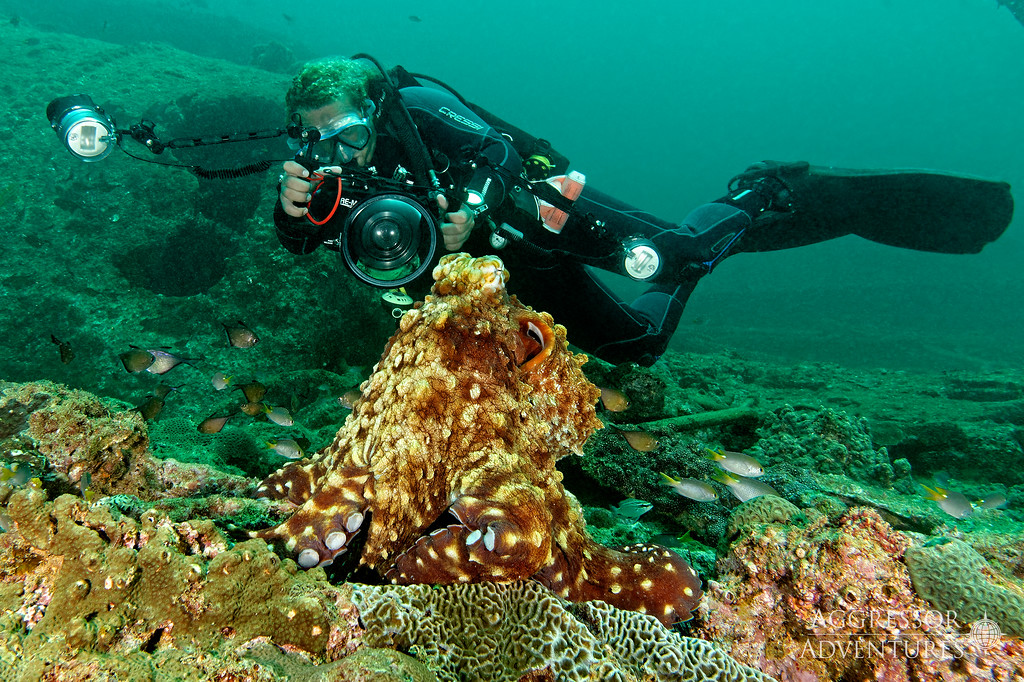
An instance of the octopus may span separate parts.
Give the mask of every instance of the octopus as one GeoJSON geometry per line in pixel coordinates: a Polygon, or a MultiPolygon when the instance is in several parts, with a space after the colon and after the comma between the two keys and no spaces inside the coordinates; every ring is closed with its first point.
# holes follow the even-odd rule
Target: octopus
{"type": "Polygon", "coordinates": [[[359,561],[393,583],[453,584],[462,582],[535,580],[570,601],[602,600],[620,608],[650,614],[666,624],[688,619],[701,597],[700,578],[685,560],[665,548],[641,544],[615,550],[596,543],[587,532],[581,505],[564,487],[555,461],[568,454],[581,455],[587,438],[602,425],[594,410],[601,393],[580,370],[587,357],[569,350],[565,328],[506,293],[507,272],[498,257],[474,258],[463,253],[444,256],[434,270],[431,294],[404,315],[333,443],[307,460],[291,463],[267,478],[258,489],[261,496],[290,501],[295,511],[277,527],[251,533],[281,546],[303,569],[329,565],[351,545],[358,532],[367,532],[359,561]]]}

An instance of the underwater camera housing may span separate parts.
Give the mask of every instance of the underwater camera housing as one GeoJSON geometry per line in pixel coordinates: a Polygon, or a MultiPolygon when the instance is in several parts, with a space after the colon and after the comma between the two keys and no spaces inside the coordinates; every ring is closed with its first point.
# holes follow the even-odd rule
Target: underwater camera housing
{"type": "Polygon", "coordinates": [[[385,288],[400,287],[416,279],[433,266],[437,250],[439,227],[436,210],[428,207],[433,205],[430,189],[360,171],[343,168],[340,173],[329,173],[323,187],[315,193],[309,205],[309,216],[324,216],[336,211],[332,221],[341,223],[338,239],[328,242],[338,250],[347,268],[359,279],[374,286],[385,288]],[[330,178],[338,178],[337,186],[330,182],[330,178]],[[343,217],[337,212],[346,211],[343,217]]]}
{"type": "Polygon", "coordinates": [[[338,238],[325,242],[338,250],[347,268],[362,281],[381,288],[396,288],[413,281],[433,266],[437,248],[439,228],[436,209],[431,210],[438,190],[413,184],[404,169],[399,168],[394,178],[386,178],[370,172],[348,167],[321,168],[313,149],[320,140],[320,133],[315,127],[302,127],[296,118],[292,120],[287,133],[300,144],[294,160],[312,174],[320,174],[324,178],[308,204],[307,219],[318,225],[330,222],[337,224],[342,218],[338,211],[346,212],[338,238]]]}

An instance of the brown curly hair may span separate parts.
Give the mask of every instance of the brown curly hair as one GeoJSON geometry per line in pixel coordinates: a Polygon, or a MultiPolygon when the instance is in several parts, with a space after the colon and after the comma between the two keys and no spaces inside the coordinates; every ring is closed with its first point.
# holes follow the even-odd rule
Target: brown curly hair
{"type": "Polygon", "coordinates": [[[344,57],[329,57],[306,63],[293,79],[290,87],[285,96],[285,103],[289,115],[302,110],[316,109],[336,101],[347,98],[359,107],[365,99],[373,98],[372,94],[381,78],[380,73],[373,65],[361,60],[355,60],[344,57]]]}

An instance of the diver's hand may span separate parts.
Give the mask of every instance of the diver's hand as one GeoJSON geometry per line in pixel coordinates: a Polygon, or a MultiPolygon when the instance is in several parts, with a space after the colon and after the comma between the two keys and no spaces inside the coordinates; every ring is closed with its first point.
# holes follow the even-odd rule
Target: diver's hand
{"type": "Polygon", "coordinates": [[[286,214],[292,217],[299,218],[308,213],[306,205],[311,198],[312,185],[308,178],[310,174],[308,170],[294,161],[288,160],[283,165],[284,173],[281,178],[279,188],[279,201],[286,214]]]}
{"type": "MultiPolygon", "coordinates": [[[[470,235],[475,223],[475,215],[469,207],[463,206],[457,211],[444,214],[446,222],[441,225],[441,230],[446,250],[455,251],[461,248],[470,235]]],[[[443,210],[448,208],[447,198],[443,195],[438,195],[437,199],[439,207],[443,210]]]]}
{"type": "Polygon", "coordinates": [[[306,205],[310,201],[313,188],[313,182],[318,181],[318,176],[324,172],[340,172],[340,167],[332,167],[322,168],[314,174],[312,182],[308,170],[296,162],[289,160],[283,164],[284,173],[281,178],[279,200],[283,209],[287,215],[297,218],[304,216],[309,212],[306,205]]]}

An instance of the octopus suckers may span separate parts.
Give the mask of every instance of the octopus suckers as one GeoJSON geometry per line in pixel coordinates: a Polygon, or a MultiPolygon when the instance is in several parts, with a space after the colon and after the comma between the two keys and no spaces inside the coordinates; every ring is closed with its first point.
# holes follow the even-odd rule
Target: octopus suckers
{"type": "Polygon", "coordinates": [[[351,533],[353,533],[358,530],[362,523],[364,518],[363,514],[359,512],[356,512],[350,515],[346,521],[346,530],[351,533]]]}
{"type": "Polygon", "coordinates": [[[347,536],[344,532],[336,531],[327,535],[324,541],[325,546],[334,552],[344,546],[347,540],[347,536]]]}
{"type": "Polygon", "coordinates": [[[315,550],[306,548],[300,552],[297,558],[297,564],[303,568],[311,568],[319,563],[319,555],[315,550]]]}

